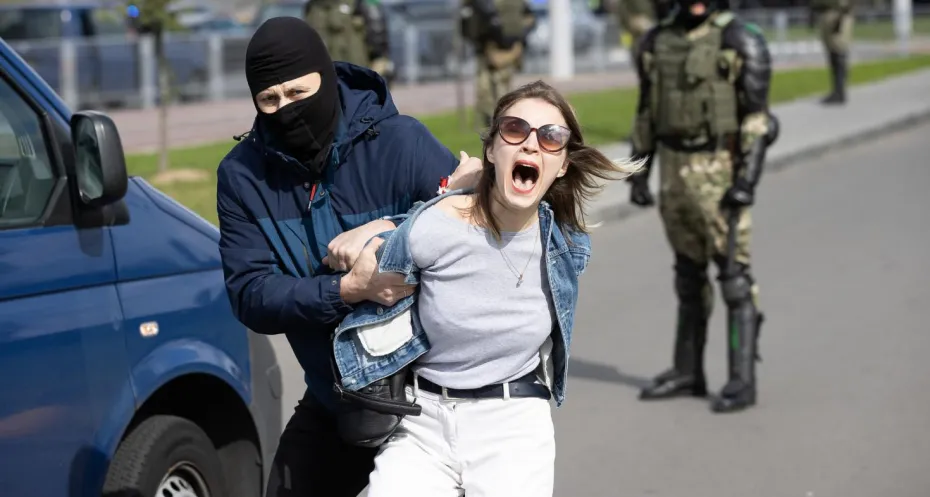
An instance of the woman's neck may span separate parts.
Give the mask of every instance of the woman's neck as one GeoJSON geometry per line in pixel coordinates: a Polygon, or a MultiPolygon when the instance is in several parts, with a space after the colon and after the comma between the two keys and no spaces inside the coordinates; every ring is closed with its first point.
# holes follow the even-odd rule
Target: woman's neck
{"type": "Polygon", "coordinates": [[[535,224],[538,220],[538,204],[534,204],[531,208],[520,210],[508,209],[492,195],[491,206],[491,214],[496,221],[500,230],[507,232],[520,232],[527,229],[535,224]]]}

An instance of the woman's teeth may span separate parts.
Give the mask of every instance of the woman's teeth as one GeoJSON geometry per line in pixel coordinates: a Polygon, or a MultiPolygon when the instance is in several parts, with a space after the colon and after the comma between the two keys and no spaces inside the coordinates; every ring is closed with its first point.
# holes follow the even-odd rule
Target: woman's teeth
{"type": "Polygon", "coordinates": [[[527,193],[533,190],[534,187],[538,178],[538,172],[534,167],[517,164],[514,168],[513,173],[513,184],[515,189],[520,193],[527,193]]]}

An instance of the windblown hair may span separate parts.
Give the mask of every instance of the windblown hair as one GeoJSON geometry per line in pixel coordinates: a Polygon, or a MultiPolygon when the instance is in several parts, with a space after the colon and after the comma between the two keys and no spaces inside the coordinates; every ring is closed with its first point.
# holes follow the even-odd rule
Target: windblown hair
{"type": "Polygon", "coordinates": [[[555,179],[543,198],[552,208],[555,220],[561,228],[588,233],[588,228],[584,221],[584,204],[592,199],[605,185],[596,181],[621,179],[638,171],[646,160],[617,164],[595,148],[584,144],[581,127],[572,107],[556,89],[541,80],[517,88],[500,98],[491,121],[491,127],[483,137],[482,161],[484,166],[482,175],[475,190],[476,200],[471,215],[476,222],[492,232],[496,238],[500,238],[500,227],[491,213],[495,184],[494,165],[488,161],[488,153],[499,131],[499,118],[516,103],[525,99],[540,99],[559,109],[571,133],[566,150],[569,165],[565,174],[555,179]],[[621,177],[614,177],[612,173],[622,173],[621,177]]]}

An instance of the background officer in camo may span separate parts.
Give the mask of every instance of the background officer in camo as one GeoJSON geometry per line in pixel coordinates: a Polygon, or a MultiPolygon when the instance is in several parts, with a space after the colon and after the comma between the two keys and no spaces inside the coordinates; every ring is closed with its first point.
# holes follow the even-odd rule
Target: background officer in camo
{"type": "Polygon", "coordinates": [[[393,65],[389,56],[389,35],[384,7],[379,0],[311,0],[305,4],[304,11],[305,19],[321,36],[333,59],[371,68],[391,83],[394,78],[393,65]]]}
{"type": "Polygon", "coordinates": [[[854,15],[852,5],[853,0],[811,0],[810,5],[812,13],[817,18],[821,37],[828,59],[829,68],[832,76],[832,92],[821,101],[825,104],[843,104],[846,100],[846,93],[845,89],[848,71],[848,55],[854,23],[854,15]]]}
{"type": "Polygon", "coordinates": [[[481,123],[488,127],[498,99],[503,95],[510,91],[514,74],[522,68],[522,64],[526,38],[535,26],[536,19],[525,0],[463,0],[461,11],[461,25],[462,37],[473,45],[476,58],[477,71],[476,80],[476,112],[481,123]]]}
{"type": "Polygon", "coordinates": [[[773,141],[778,122],[769,113],[768,95],[772,70],[769,49],[759,29],[736,18],[724,0],[677,0],[676,12],[643,37],[635,60],[640,79],[640,95],[632,138],[633,157],[648,159],[645,170],[631,177],[631,202],[645,207],[654,203],[647,181],[657,154],[660,170],[659,209],[668,240],[675,255],[675,289],[678,301],[673,367],[655,378],[654,383],[641,392],[640,399],[660,399],[682,394],[706,396],[706,384],[703,361],[708,322],[714,303],[714,289],[707,276],[709,261],[717,263],[722,295],[735,326],[728,336],[729,379],[711,408],[716,412],[734,411],[756,403],[755,360],[761,313],[758,307],[758,289],[750,270],[750,207],[761,176],[766,146],[773,141]],[[726,260],[727,217],[732,208],[740,211],[736,249],[736,273],[727,275],[723,270],[726,260]]]}
{"type": "Polygon", "coordinates": [[[617,18],[622,29],[630,35],[631,39],[630,54],[635,56],[637,50],[638,42],[644,34],[654,27],[656,23],[656,10],[654,4],[655,0],[618,0],[616,7],[617,18]]]}

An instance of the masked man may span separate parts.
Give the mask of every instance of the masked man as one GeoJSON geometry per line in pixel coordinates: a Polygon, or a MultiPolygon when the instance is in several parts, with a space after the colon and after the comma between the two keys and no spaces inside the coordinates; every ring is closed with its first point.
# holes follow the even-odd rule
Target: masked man
{"type": "Polygon", "coordinates": [[[337,436],[335,415],[339,407],[333,388],[330,334],[356,303],[367,300],[389,305],[412,291],[400,278],[378,273],[374,265],[355,264],[362,250],[375,251],[374,244],[364,245],[373,235],[395,227],[390,218],[407,212],[414,202],[435,197],[442,179],[451,175],[454,186],[475,184],[457,165],[459,161],[415,119],[398,114],[384,80],[371,70],[347,63],[333,63],[318,33],[299,18],[281,17],[268,20],[255,32],[247,48],[245,73],[257,113],[252,130],[231,150],[218,166],[217,205],[221,235],[219,243],[231,306],[238,319],[252,331],[264,334],[285,334],[305,375],[307,389],[281,437],[267,491],[267,496],[355,496],[366,486],[376,450],[346,445],[337,436]]]}
{"type": "Polygon", "coordinates": [[[682,394],[706,396],[703,352],[715,293],[706,273],[711,259],[718,265],[720,284],[732,329],[728,331],[729,380],[711,407],[717,412],[735,411],[756,403],[755,369],[756,343],[761,317],[757,304],[758,290],[751,273],[749,248],[751,221],[749,212],[762,171],[766,145],[773,140],[777,123],[768,111],[768,96],[772,69],[769,51],[759,29],[736,18],[725,0],[677,0],[676,12],[643,37],[636,58],[640,82],[640,95],[632,140],[634,157],[649,157],[645,170],[631,178],[631,202],[645,207],[654,203],[648,184],[653,158],[658,155],[660,167],[660,211],[668,240],[675,255],[675,290],[678,298],[677,325],[672,368],[658,376],[653,384],[641,392],[641,399],[660,399],[682,394]],[[737,214],[734,268],[728,272],[727,255],[728,215],[737,214]]]}

